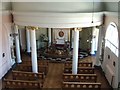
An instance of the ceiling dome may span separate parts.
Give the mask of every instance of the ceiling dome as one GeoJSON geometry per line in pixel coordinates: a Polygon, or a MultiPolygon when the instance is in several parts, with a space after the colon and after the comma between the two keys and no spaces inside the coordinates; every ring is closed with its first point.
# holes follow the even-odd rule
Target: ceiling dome
{"type": "Polygon", "coordinates": [[[82,27],[88,27],[101,25],[102,21],[102,14],[104,14],[100,11],[102,11],[101,2],[67,2],[13,2],[12,5],[14,19],[14,23],[19,24],[17,25],[34,26],[38,26],[48,28],[65,28],[82,27]],[[94,16],[93,13],[93,9],[94,11],[94,16]],[[94,23],[91,23],[92,22],[94,23]]]}
{"type": "MultiPolygon", "coordinates": [[[[12,7],[14,11],[23,11],[27,12],[25,11],[32,12],[47,12],[62,13],[78,13],[83,12],[81,13],[85,12],[84,13],[88,12],[92,12],[93,10],[93,2],[14,2],[13,4],[12,2],[12,7]]],[[[99,2],[94,2],[94,11],[98,11],[96,12],[102,11],[102,7],[101,7],[102,5],[101,4],[103,3],[99,2]]]]}

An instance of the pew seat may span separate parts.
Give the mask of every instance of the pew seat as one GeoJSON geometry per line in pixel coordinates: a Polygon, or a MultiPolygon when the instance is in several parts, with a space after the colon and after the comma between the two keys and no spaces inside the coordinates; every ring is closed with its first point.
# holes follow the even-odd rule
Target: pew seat
{"type": "MultiPolygon", "coordinates": [[[[76,73],[81,74],[94,74],[94,68],[92,67],[78,67],[78,72],[76,73]]],[[[64,69],[64,73],[72,73],[72,68],[67,67],[65,68],[64,69]]]]}
{"type": "Polygon", "coordinates": [[[95,74],[69,74],[63,73],[63,81],[66,82],[97,82],[97,75],[95,74]]]}
{"type": "Polygon", "coordinates": [[[85,83],[81,82],[83,83],[79,82],[63,82],[62,88],[64,89],[65,88],[73,89],[71,88],[75,89],[79,88],[84,89],[89,89],[87,90],[92,89],[95,90],[93,89],[100,90],[101,88],[101,83],[87,83],[83,82],[85,83]]]}
{"type": "MultiPolygon", "coordinates": [[[[41,66],[49,66],[49,61],[47,60],[37,60],[38,65],[41,66]]],[[[27,64],[32,65],[32,61],[30,60],[25,60],[21,63],[23,64],[27,64]]]]}
{"type": "MultiPolygon", "coordinates": [[[[24,64],[18,64],[15,69],[12,70],[21,71],[32,72],[32,65],[24,64]]],[[[40,73],[44,73],[46,75],[48,71],[48,66],[38,66],[38,72],[40,73]]]]}
{"type": "Polygon", "coordinates": [[[16,71],[12,70],[12,76],[14,80],[32,80],[30,81],[36,80],[40,80],[44,81],[45,76],[44,73],[38,73],[28,72],[20,71],[16,71]]]}
{"type": "Polygon", "coordinates": [[[34,88],[32,89],[42,88],[43,86],[43,82],[41,81],[30,81],[20,80],[16,80],[4,79],[3,82],[5,86],[5,89],[8,89],[6,88],[10,89],[14,88],[13,89],[17,88],[16,89],[22,88],[20,90],[25,88],[26,89],[30,90],[28,89],[32,88],[30,89],[34,88]]]}
{"type": "MultiPolygon", "coordinates": [[[[92,62],[78,62],[78,67],[92,67],[92,62]]],[[[64,68],[68,67],[72,67],[72,61],[66,61],[64,64],[64,68]]]]}

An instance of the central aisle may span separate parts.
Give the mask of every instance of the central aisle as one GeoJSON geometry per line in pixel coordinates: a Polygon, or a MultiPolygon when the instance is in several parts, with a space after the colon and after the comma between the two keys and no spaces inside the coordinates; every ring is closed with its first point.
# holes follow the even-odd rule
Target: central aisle
{"type": "Polygon", "coordinates": [[[45,80],[43,87],[44,88],[61,88],[62,86],[62,79],[63,69],[63,65],[64,67],[63,63],[49,63],[49,68],[48,73],[45,80]]]}

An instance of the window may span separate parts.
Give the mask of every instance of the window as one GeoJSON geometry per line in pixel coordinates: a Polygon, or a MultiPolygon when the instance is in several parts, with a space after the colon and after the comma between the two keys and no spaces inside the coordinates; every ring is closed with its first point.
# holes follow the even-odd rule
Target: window
{"type": "Polygon", "coordinates": [[[105,41],[105,47],[108,47],[118,58],[118,45],[119,47],[118,43],[119,45],[118,36],[118,31],[117,27],[115,23],[111,22],[108,27],[106,32],[105,41]]]}

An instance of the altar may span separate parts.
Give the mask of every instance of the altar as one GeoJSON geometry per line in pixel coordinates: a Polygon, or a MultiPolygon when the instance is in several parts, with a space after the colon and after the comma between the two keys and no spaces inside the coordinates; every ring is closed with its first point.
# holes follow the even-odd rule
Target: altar
{"type": "Polygon", "coordinates": [[[56,44],[65,44],[65,40],[63,39],[56,39],[56,44]]]}
{"type": "Polygon", "coordinates": [[[68,45],[64,44],[52,44],[51,46],[44,51],[44,57],[48,58],[47,59],[51,58],[52,60],[56,59],[57,61],[59,59],[60,60],[68,58],[67,59],[69,58],[70,60],[71,56],[71,55],[69,51],[71,51],[68,49],[70,49],[68,45]]]}

